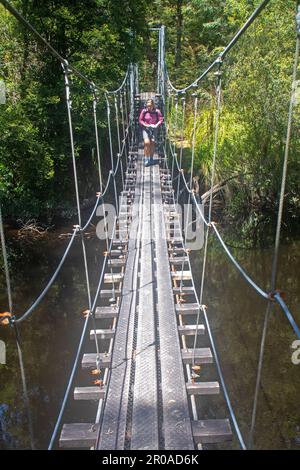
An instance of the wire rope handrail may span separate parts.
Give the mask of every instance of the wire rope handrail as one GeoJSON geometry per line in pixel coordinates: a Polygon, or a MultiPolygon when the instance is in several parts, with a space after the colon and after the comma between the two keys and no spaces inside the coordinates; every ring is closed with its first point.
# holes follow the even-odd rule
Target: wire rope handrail
{"type": "MultiPolygon", "coordinates": [[[[225,252],[231,261],[242,275],[247,282],[251,286],[255,289],[257,293],[267,300],[274,298],[286,315],[296,335],[300,340],[300,331],[295,322],[292,315],[282,297],[281,297],[279,292],[269,293],[265,291],[255,283],[240,264],[235,258],[232,254],[227,245],[216,226],[216,225],[213,221],[211,225],[215,233],[225,252]],[[279,303],[279,297],[281,300],[279,303]]],[[[206,226],[210,225],[205,217],[201,208],[195,196],[194,192],[190,189],[185,177],[184,173],[183,168],[180,168],[177,157],[175,152],[173,152],[172,145],[169,143],[169,147],[171,151],[177,167],[180,173],[187,191],[187,192],[191,194],[196,209],[203,221],[206,226]]],[[[168,140],[169,142],[169,137],[167,135],[168,140]]]]}
{"type": "MultiPolygon", "coordinates": [[[[221,383],[226,403],[234,426],[240,445],[243,450],[246,450],[246,446],[235,415],[230,399],[229,395],[223,374],[217,350],[211,329],[205,306],[201,304],[196,288],[194,278],[192,273],[192,269],[188,250],[185,250],[185,254],[187,258],[190,274],[191,272],[191,280],[196,301],[198,306],[198,310],[196,330],[198,333],[199,315],[201,310],[203,313],[210,341],[212,347],[218,373],[221,383]]],[[[184,242],[183,237],[181,231],[181,242],[184,249],[184,242]]],[[[173,202],[175,206],[174,192],[173,195],[173,202]]],[[[197,333],[195,335],[195,342],[197,337],[197,333]]],[[[195,344],[194,349],[195,351],[195,344]]]]}
{"type": "Polygon", "coordinates": [[[184,93],[192,88],[198,86],[198,83],[204,79],[214,67],[222,62],[228,53],[243,35],[265,7],[269,4],[271,0],[264,0],[254,11],[244,24],[225,48],[217,57],[200,76],[195,79],[192,83],[187,86],[183,88],[179,89],[174,86],[171,81],[165,63],[166,73],[166,77],[169,85],[172,90],[177,93],[184,93]]]}
{"type": "MultiPolygon", "coordinates": [[[[75,356],[75,358],[72,369],[66,389],[57,420],[49,443],[48,450],[52,450],[59,428],[60,428],[62,419],[70,392],[77,368],[83,345],[90,317],[94,314],[101,286],[103,282],[107,261],[107,257],[105,256],[100,275],[99,280],[93,302],[91,309],[85,320],[79,343],[75,356]]],[[[116,218],[115,218],[113,230],[114,235],[116,226],[116,218]]],[[[112,236],[110,244],[110,250],[112,246],[113,234],[112,236]]]]}

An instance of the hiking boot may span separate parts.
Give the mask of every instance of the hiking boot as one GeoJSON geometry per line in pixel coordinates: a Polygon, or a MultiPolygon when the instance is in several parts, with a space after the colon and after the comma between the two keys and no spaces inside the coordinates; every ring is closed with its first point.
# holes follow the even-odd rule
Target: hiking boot
{"type": "Polygon", "coordinates": [[[146,159],[145,163],[145,167],[149,167],[149,166],[153,165],[153,157],[150,157],[150,159],[146,159]]]}

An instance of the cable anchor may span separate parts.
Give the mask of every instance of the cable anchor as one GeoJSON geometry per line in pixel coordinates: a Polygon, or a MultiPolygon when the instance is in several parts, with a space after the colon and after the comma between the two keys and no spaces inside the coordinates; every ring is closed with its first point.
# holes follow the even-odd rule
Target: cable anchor
{"type": "Polygon", "coordinates": [[[83,231],[80,225],[73,225],[73,230],[79,233],[81,233],[83,231]]]}
{"type": "Polygon", "coordinates": [[[0,313],[0,325],[5,326],[9,325],[12,326],[15,321],[15,317],[12,313],[8,312],[2,312],[4,313],[0,313]]]}
{"type": "Polygon", "coordinates": [[[278,295],[283,299],[286,297],[285,292],[279,289],[277,289],[268,293],[268,299],[275,302],[276,301],[275,296],[278,295]]]}

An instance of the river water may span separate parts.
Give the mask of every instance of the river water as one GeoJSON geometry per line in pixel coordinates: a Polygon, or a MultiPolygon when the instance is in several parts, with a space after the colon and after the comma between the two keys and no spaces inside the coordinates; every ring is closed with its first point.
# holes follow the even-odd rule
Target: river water
{"type": "MultiPolygon", "coordinates": [[[[47,448],[59,409],[75,355],[83,322],[82,311],[87,308],[87,301],[80,243],[76,242],[57,281],[41,305],[30,319],[20,325],[20,330],[33,417],[36,447],[40,449],[47,448]]],[[[266,304],[244,281],[212,238],[210,244],[204,298],[228,391],[242,432],[247,442],[250,423],[261,334],[266,304]]],[[[255,449],[300,449],[300,409],[299,402],[300,380],[300,365],[292,364],[292,345],[295,337],[286,319],[277,307],[270,318],[267,337],[255,436],[255,449]]],[[[68,240],[59,238],[58,233],[52,233],[47,238],[28,243],[9,235],[8,241],[12,278],[14,308],[17,315],[25,311],[45,285],[60,259],[68,240]]],[[[13,332],[9,327],[0,327],[0,340],[5,341],[7,349],[7,364],[0,367],[0,449],[21,449],[29,446],[24,403],[22,399],[20,375],[13,332]]],[[[286,301],[300,324],[300,241],[281,247],[278,285],[286,294],[286,301]]],[[[232,249],[235,255],[249,273],[260,286],[267,289],[272,257],[272,249],[232,249]]],[[[197,401],[199,419],[224,418],[229,416],[222,393],[220,396],[210,396],[197,401]]],[[[104,245],[92,234],[86,242],[93,295],[99,276],[104,245]]],[[[68,422],[93,421],[96,413],[96,404],[76,402],[70,399],[63,422],[68,422]]],[[[200,285],[203,252],[193,252],[192,261],[196,285],[200,285]]],[[[202,380],[218,380],[215,366],[209,365],[201,369],[202,380]]],[[[4,276],[1,271],[0,306],[2,312],[7,308],[4,276]]],[[[87,373],[79,372],[74,384],[87,383],[87,373]]],[[[235,438],[232,443],[226,444],[223,448],[240,448],[235,438]]],[[[207,339],[201,339],[201,346],[209,346],[207,339]]]]}

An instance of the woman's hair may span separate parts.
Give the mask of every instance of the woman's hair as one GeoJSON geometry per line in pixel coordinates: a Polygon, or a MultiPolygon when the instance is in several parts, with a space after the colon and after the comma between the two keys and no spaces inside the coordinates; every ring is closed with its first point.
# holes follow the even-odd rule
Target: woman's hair
{"type": "Polygon", "coordinates": [[[154,107],[155,107],[154,102],[155,101],[151,98],[149,99],[147,99],[146,104],[147,106],[150,101],[152,103],[150,104],[154,107]]]}

